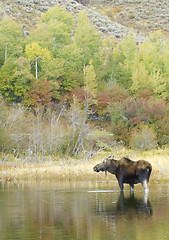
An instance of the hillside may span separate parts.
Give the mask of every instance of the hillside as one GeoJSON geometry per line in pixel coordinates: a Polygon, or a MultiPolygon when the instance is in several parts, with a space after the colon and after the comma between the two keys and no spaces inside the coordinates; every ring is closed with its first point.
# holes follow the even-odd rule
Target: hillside
{"type": "MultiPolygon", "coordinates": [[[[142,149],[146,150],[158,147],[168,147],[169,119],[169,42],[164,34],[159,31],[154,32],[144,39],[145,34],[157,29],[144,28],[136,28],[137,22],[122,21],[121,15],[127,16],[127,5],[136,10],[136,3],[143,7],[143,1],[138,2],[118,1],[118,5],[112,1],[105,2],[101,1],[84,3],[85,5],[72,0],[33,1],[9,0],[1,2],[0,7],[1,14],[0,35],[0,92],[2,103],[0,114],[2,118],[0,132],[0,151],[9,152],[13,149],[19,152],[28,152],[37,154],[56,154],[73,156],[81,152],[91,151],[91,145],[95,152],[112,144],[112,136],[115,141],[124,143],[133,149],[142,149]],[[131,32],[136,36],[137,40],[132,36],[131,32]],[[24,109],[31,110],[26,113],[24,109]],[[14,21],[6,16],[12,17],[14,21]],[[40,21],[36,24],[39,17],[40,21]],[[84,9],[88,11],[79,11],[84,9]],[[61,7],[56,4],[60,3],[61,7]]],[[[150,22],[145,18],[145,25],[150,22]]],[[[161,27],[164,33],[168,32],[161,27]]]]}
{"type": "Polygon", "coordinates": [[[169,28],[169,1],[163,0],[164,1],[154,0],[109,0],[105,1],[103,0],[101,1],[90,1],[90,8],[92,8],[104,15],[107,15],[111,20],[123,25],[124,26],[135,29],[137,32],[142,33],[146,33],[150,31],[159,30],[159,29],[166,33],[168,36],[169,28]]]}
{"type": "Polygon", "coordinates": [[[165,0],[161,1],[155,0],[110,0],[89,0],[78,1],[70,0],[12,0],[3,0],[0,4],[0,17],[1,19],[8,15],[19,22],[23,27],[24,34],[28,35],[30,30],[35,26],[38,17],[42,12],[46,12],[50,8],[54,6],[58,3],[70,12],[76,17],[80,10],[85,9],[89,12],[89,16],[92,22],[95,24],[96,28],[104,34],[109,34],[116,38],[120,38],[126,35],[127,32],[130,31],[136,36],[137,36],[138,42],[142,42],[145,34],[151,31],[161,29],[167,36],[169,32],[169,15],[168,11],[169,7],[169,2],[165,0]]]}
{"type": "MultiPolygon", "coordinates": [[[[116,38],[120,38],[126,35],[129,30],[136,36],[140,43],[143,39],[142,32],[136,30],[137,26],[132,27],[131,20],[131,9],[130,14],[126,14],[126,12],[129,9],[125,7],[122,8],[120,3],[118,4],[112,1],[106,4],[101,2],[96,4],[90,2],[91,5],[85,6],[75,1],[71,0],[62,0],[64,1],[56,0],[51,1],[47,0],[29,0],[31,1],[23,0],[9,0],[7,1],[2,1],[0,4],[0,13],[1,19],[8,15],[12,17],[12,18],[20,23],[23,27],[24,34],[28,35],[30,30],[35,26],[38,17],[42,12],[46,12],[50,8],[54,6],[59,3],[62,6],[68,11],[72,13],[76,17],[79,11],[85,8],[89,13],[90,20],[95,24],[96,28],[104,34],[109,34],[116,38]],[[99,11],[102,9],[104,11],[99,11]],[[104,16],[107,14],[109,16],[104,16]]],[[[133,23],[135,20],[133,17],[133,23]]],[[[138,25],[138,29],[140,28],[138,25]]]]}

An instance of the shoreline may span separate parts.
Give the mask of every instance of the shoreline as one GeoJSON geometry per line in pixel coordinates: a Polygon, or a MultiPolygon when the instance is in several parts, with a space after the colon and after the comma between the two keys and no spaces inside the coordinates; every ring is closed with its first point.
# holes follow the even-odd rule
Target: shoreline
{"type": "MultiPolygon", "coordinates": [[[[24,159],[17,159],[10,156],[6,156],[6,159],[10,159],[7,161],[0,160],[0,182],[8,181],[29,180],[43,180],[66,181],[103,181],[107,182],[112,181],[116,181],[116,177],[109,173],[106,176],[104,172],[99,173],[93,172],[93,166],[101,162],[113,153],[111,152],[102,152],[93,157],[90,161],[86,161],[82,158],[75,159],[71,158],[53,158],[49,160],[49,156],[46,156],[46,160],[41,162],[30,162],[28,161],[24,162],[24,159]]],[[[150,178],[150,182],[164,182],[169,181],[169,149],[163,150],[162,149],[149,151],[145,152],[140,152],[136,154],[135,153],[125,149],[118,152],[118,156],[114,159],[119,159],[124,156],[128,157],[132,160],[136,161],[142,159],[149,161],[152,165],[153,170],[150,178]]]]}
{"type": "MultiPolygon", "coordinates": [[[[106,176],[104,172],[97,173],[93,171],[93,166],[100,161],[91,162],[79,163],[75,162],[70,164],[65,164],[67,163],[61,164],[48,162],[42,163],[31,163],[19,164],[21,163],[1,164],[0,167],[0,182],[9,181],[32,180],[36,180],[71,181],[102,181],[107,182],[112,181],[116,181],[115,176],[109,173],[106,176]]],[[[166,162],[162,162],[155,166],[155,162],[147,159],[152,164],[153,168],[152,173],[150,178],[150,182],[162,182],[169,181],[169,169],[166,168],[166,162]]]]}

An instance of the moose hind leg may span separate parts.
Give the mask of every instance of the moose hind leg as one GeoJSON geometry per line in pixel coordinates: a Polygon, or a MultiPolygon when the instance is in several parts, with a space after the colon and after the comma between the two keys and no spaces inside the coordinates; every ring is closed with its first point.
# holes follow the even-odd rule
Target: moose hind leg
{"type": "Polygon", "coordinates": [[[148,191],[148,186],[147,179],[145,179],[142,181],[142,185],[144,189],[144,191],[148,191]]]}
{"type": "Polygon", "coordinates": [[[134,190],[134,184],[130,184],[130,191],[133,192],[134,190]]]}

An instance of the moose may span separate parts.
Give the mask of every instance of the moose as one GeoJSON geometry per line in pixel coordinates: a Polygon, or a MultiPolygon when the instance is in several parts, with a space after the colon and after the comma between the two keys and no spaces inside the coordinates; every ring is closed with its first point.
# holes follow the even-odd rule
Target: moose
{"type": "Polygon", "coordinates": [[[148,191],[148,184],[152,169],[152,165],[147,161],[143,160],[133,161],[128,158],[124,157],[120,160],[116,160],[114,159],[110,156],[105,160],[101,163],[98,164],[94,166],[93,170],[97,172],[104,171],[105,171],[106,175],[108,171],[112,174],[115,174],[116,177],[121,191],[123,191],[124,187],[123,183],[129,184],[130,186],[130,190],[133,191],[134,189],[134,184],[136,184],[141,183],[145,191],[148,191]]]}

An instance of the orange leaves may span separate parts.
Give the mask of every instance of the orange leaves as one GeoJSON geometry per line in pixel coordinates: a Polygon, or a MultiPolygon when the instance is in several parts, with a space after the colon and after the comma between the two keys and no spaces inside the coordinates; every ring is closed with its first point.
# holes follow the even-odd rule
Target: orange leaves
{"type": "Polygon", "coordinates": [[[51,106],[52,104],[52,92],[53,88],[50,82],[51,81],[43,80],[45,81],[40,80],[36,80],[32,85],[31,89],[30,90],[27,94],[27,101],[26,103],[27,105],[35,110],[40,109],[38,110],[43,110],[47,107],[51,106]]]}

